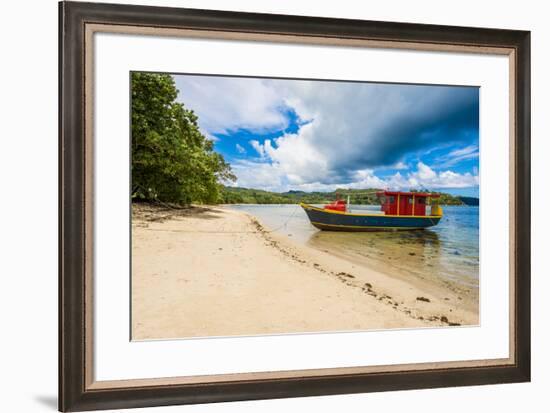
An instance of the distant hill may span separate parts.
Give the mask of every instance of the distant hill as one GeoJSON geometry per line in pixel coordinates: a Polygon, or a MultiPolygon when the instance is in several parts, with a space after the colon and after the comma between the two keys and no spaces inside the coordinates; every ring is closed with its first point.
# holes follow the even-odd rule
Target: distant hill
{"type": "Polygon", "coordinates": [[[479,206],[479,198],[473,197],[468,197],[460,196],[458,197],[465,205],[472,206],[479,206]]]}
{"type": "MultiPolygon", "coordinates": [[[[220,203],[229,204],[294,204],[302,202],[314,204],[321,204],[331,202],[337,198],[337,193],[342,199],[346,199],[349,194],[351,204],[377,205],[381,204],[375,192],[382,190],[377,188],[355,189],[340,189],[330,192],[308,192],[291,190],[291,191],[280,193],[254,189],[235,187],[223,187],[220,194],[220,203]]],[[[440,196],[439,203],[443,205],[479,205],[479,199],[471,197],[461,197],[439,192],[440,196]]]]}

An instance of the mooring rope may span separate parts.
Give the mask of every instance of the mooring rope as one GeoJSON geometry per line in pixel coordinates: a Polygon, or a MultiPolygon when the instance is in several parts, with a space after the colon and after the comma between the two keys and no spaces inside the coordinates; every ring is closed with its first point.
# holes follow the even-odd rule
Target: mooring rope
{"type": "Polygon", "coordinates": [[[280,226],[274,229],[268,230],[264,230],[264,232],[269,232],[267,233],[274,232],[283,228],[286,227],[286,226],[294,216],[296,213],[300,208],[300,206],[298,205],[296,205],[293,212],[285,222],[280,226]]]}

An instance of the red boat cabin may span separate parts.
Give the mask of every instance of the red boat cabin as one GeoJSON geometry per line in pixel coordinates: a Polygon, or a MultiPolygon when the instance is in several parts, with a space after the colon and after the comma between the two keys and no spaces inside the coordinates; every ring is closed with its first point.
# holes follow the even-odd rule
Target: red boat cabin
{"type": "Polygon", "coordinates": [[[342,212],[346,212],[347,207],[346,206],[346,202],[343,200],[337,199],[337,200],[331,203],[324,206],[324,209],[338,211],[342,212]]]}
{"type": "Polygon", "coordinates": [[[426,216],[426,207],[428,198],[438,198],[439,194],[416,192],[382,191],[377,193],[382,202],[381,210],[384,211],[385,215],[393,215],[426,216]]]}

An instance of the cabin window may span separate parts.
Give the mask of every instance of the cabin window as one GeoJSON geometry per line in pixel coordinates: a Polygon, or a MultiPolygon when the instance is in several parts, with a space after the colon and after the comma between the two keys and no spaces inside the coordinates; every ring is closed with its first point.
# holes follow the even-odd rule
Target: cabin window
{"type": "Polygon", "coordinates": [[[424,198],[419,198],[418,200],[417,198],[417,203],[422,205],[426,203],[426,199],[424,198]]]}
{"type": "Polygon", "coordinates": [[[389,196],[389,197],[388,199],[390,204],[393,204],[395,201],[395,197],[393,196],[389,196]]]}
{"type": "Polygon", "coordinates": [[[414,203],[413,198],[408,198],[408,199],[409,202],[407,202],[411,205],[414,203]]]}

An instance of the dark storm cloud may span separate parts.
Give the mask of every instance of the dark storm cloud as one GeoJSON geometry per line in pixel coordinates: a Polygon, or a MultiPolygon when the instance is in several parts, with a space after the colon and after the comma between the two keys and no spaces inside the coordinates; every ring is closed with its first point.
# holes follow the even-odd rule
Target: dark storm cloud
{"type": "Polygon", "coordinates": [[[394,85],[376,85],[369,93],[349,96],[351,101],[362,101],[362,105],[357,106],[345,115],[338,139],[323,139],[324,132],[319,133],[319,147],[328,155],[329,163],[334,174],[352,180],[354,175],[350,171],[367,168],[387,167],[396,163],[409,154],[422,152],[441,145],[466,145],[477,140],[479,119],[479,88],[394,85]]]}

